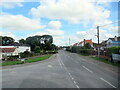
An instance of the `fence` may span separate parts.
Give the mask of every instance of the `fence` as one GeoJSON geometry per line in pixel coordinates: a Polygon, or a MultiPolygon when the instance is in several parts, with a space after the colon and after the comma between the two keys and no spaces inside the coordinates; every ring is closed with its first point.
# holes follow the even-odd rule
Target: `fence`
{"type": "Polygon", "coordinates": [[[112,57],[113,61],[120,61],[120,55],[118,54],[112,54],[112,57]]]}

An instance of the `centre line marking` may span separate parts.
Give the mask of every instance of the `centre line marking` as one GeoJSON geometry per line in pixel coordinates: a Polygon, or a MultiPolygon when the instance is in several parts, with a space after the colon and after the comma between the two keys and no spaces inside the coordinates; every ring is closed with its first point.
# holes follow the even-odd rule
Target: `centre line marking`
{"type": "Polygon", "coordinates": [[[66,71],[74,84],[78,89],[79,87],[72,76],[67,69],[62,60],[59,60],[63,66],[63,67],[66,71]]]}
{"type": "Polygon", "coordinates": [[[75,83],[77,82],[73,81],[75,85],[77,84],[75,83]]]}
{"type": "Polygon", "coordinates": [[[76,85],[77,88],[80,88],[78,87],[80,86],[76,85]]]}
{"type": "Polygon", "coordinates": [[[99,78],[114,88],[118,88],[116,87],[104,79],[103,78],[99,78]]]}
{"type": "Polygon", "coordinates": [[[89,72],[93,73],[91,70],[86,67],[82,65],[82,67],[89,71],[89,72]]]}
{"type": "Polygon", "coordinates": [[[61,69],[62,67],[62,65],[59,59],[58,60],[58,61],[60,65],[61,69]]]}

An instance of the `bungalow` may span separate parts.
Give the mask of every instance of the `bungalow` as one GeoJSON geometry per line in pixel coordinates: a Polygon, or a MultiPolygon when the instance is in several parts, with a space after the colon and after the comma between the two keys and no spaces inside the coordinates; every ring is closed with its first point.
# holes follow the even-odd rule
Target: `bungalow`
{"type": "Polygon", "coordinates": [[[0,48],[0,61],[3,57],[4,58],[8,56],[12,56],[20,54],[19,53],[17,49],[17,48],[12,47],[10,48],[0,48]]]}
{"type": "Polygon", "coordinates": [[[23,44],[15,42],[13,43],[8,46],[0,46],[0,61],[2,58],[3,56],[3,58],[7,56],[11,56],[12,54],[12,56],[17,55],[20,53],[22,53],[26,51],[32,52],[31,51],[31,50],[30,46],[23,44]]]}

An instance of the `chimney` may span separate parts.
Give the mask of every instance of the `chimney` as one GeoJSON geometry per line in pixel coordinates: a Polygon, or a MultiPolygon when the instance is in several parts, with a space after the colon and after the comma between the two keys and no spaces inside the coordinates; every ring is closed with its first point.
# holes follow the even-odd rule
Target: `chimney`
{"type": "Polygon", "coordinates": [[[115,41],[117,41],[117,36],[114,37],[115,41]]]}

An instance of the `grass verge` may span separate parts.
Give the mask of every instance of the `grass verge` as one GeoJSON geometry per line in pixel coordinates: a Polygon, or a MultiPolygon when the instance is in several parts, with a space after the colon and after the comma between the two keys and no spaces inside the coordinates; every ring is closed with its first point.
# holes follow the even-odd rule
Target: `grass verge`
{"type": "Polygon", "coordinates": [[[20,61],[12,61],[1,63],[0,66],[15,65],[19,64],[30,63],[40,61],[47,59],[52,55],[50,54],[51,55],[47,55],[43,56],[30,59],[26,60],[25,61],[24,63],[20,61]]]}
{"type": "Polygon", "coordinates": [[[107,60],[109,59],[106,59],[98,57],[90,57],[96,60],[101,61],[108,64],[112,64],[111,65],[120,67],[120,63],[119,65],[117,62],[111,62],[107,60]]]}

